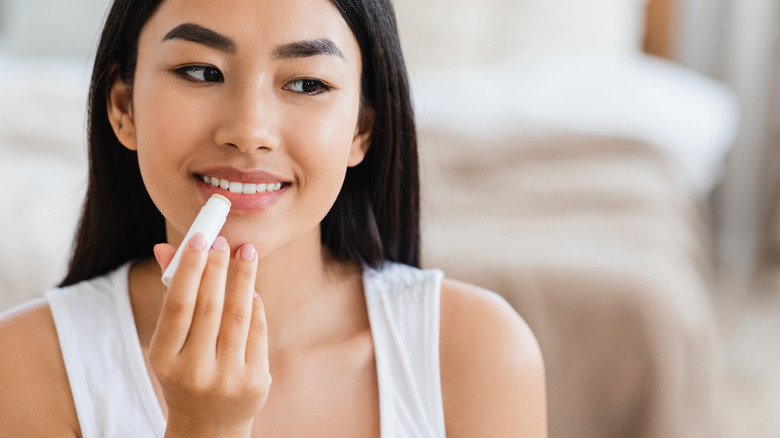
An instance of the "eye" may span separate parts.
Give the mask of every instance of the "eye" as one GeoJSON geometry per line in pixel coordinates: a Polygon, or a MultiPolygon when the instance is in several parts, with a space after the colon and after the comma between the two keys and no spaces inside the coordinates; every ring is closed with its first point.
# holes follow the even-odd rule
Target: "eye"
{"type": "Polygon", "coordinates": [[[188,66],[178,69],[177,71],[188,79],[197,82],[223,82],[224,78],[220,70],[212,66],[188,66]]]}
{"type": "Polygon", "coordinates": [[[297,93],[312,95],[320,94],[331,90],[331,88],[319,80],[309,79],[297,79],[286,84],[284,88],[297,93]]]}

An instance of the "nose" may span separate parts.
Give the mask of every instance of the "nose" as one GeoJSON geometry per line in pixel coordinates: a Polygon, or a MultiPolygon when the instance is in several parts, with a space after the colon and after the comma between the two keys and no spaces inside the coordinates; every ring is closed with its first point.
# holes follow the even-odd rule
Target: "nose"
{"type": "Polygon", "coordinates": [[[242,87],[236,87],[234,91],[225,95],[226,99],[222,103],[217,111],[220,111],[219,123],[214,133],[214,140],[218,145],[236,148],[242,152],[249,153],[260,149],[272,150],[277,149],[279,142],[279,121],[277,117],[278,111],[274,110],[274,97],[270,91],[261,86],[246,86],[242,87]]]}

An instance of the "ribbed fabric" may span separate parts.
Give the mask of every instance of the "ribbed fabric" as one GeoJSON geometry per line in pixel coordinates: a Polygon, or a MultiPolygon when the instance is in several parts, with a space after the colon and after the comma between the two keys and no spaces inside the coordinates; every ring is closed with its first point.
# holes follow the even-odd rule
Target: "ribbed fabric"
{"type": "MultiPolygon", "coordinates": [[[[129,263],[107,275],[64,288],[52,289],[45,294],[53,315],[83,438],[163,437],[166,423],[147,372],[137,334],[128,293],[129,263]]],[[[425,271],[390,262],[379,270],[365,270],[364,286],[375,351],[379,387],[381,434],[382,438],[432,438],[445,437],[439,363],[440,288],[442,273],[436,270],[425,271]]]]}

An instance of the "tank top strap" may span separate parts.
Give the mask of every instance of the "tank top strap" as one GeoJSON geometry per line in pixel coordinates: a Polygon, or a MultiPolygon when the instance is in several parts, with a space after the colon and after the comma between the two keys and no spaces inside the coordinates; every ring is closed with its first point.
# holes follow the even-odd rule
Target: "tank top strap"
{"type": "Polygon", "coordinates": [[[381,437],[422,437],[429,438],[446,437],[441,387],[439,346],[441,281],[444,274],[438,270],[422,270],[396,263],[386,263],[379,270],[367,269],[364,273],[364,287],[375,352],[379,391],[381,437]]]}

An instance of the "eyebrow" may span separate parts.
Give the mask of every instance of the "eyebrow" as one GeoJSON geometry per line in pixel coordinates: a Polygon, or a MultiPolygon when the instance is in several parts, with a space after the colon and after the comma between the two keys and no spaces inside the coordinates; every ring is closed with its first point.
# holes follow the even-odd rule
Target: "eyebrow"
{"type": "Polygon", "coordinates": [[[170,31],[163,37],[163,41],[175,39],[180,39],[200,44],[222,51],[232,54],[236,52],[236,44],[229,38],[214,31],[193,23],[184,23],[176,27],[170,31]]]}
{"type": "Polygon", "coordinates": [[[282,45],[276,48],[272,55],[274,59],[279,59],[302,58],[320,55],[331,55],[344,59],[344,55],[335,43],[329,39],[314,39],[310,40],[300,41],[282,45]]]}
{"type": "MultiPolygon", "coordinates": [[[[179,25],[170,31],[163,37],[163,42],[175,39],[180,39],[200,44],[232,54],[236,52],[236,45],[233,40],[212,30],[193,23],[185,23],[179,25]]],[[[272,54],[273,59],[282,59],[303,58],[321,55],[335,56],[344,59],[343,53],[332,40],[325,38],[288,43],[277,47],[272,54]]]]}

